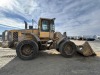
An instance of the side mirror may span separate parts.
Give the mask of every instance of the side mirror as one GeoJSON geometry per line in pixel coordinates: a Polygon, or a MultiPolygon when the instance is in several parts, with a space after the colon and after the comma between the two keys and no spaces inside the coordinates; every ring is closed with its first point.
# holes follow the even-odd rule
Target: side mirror
{"type": "Polygon", "coordinates": [[[54,21],[56,18],[53,18],[54,21]]]}
{"type": "Polygon", "coordinates": [[[67,37],[67,35],[65,31],[63,34],[64,37],[67,37]]]}

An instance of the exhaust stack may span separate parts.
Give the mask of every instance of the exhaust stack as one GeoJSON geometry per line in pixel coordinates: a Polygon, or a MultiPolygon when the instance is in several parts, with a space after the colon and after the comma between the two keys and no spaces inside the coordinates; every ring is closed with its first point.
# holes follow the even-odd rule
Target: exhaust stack
{"type": "Polygon", "coordinates": [[[28,22],[24,21],[25,25],[25,29],[27,29],[27,23],[28,22]]]}

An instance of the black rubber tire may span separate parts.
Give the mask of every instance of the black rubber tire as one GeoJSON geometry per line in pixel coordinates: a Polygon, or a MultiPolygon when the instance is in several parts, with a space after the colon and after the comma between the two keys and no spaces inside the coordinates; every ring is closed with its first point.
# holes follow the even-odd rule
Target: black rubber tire
{"type": "Polygon", "coordinates": [[[58,44],[58,48],[56,48],[56,51],[60,52],[60,51],[59,48],[60,50],[60,45],[67,40],[63,40],[58,44]]]}
{"type": "Polygon", "coordinates": [[[17,55],[20,59],[25,60],[30,60],[36,58],[38,54],[38,46],[36,42],[34,41],[29,40],[25,40],[21,42],[17,45],[16,50],[17,55]],[[22,48],[24,47],[22,46],[25,46],[28,45],[32,47],[31,50],[32,51],[31,55],[26,56],[25,54],[22,54],[22,50],[26,50],[22,48]]]}
{"type": "MultiPolygon", "coordinates": [[[[73,57],[75,55],[76,51],[76,46],[73,42],[69,41],[64,41],[60,46],[59,50],[60,50],[61,55],[67,58],[73,57]],[[67,46],[69,46],[71,51],[71,53],[69,53],[69,54],[65,52],[65,48],[67,46]]],[[[66,49],[67,51],[68,49],[69,48],[66,49]]]]}

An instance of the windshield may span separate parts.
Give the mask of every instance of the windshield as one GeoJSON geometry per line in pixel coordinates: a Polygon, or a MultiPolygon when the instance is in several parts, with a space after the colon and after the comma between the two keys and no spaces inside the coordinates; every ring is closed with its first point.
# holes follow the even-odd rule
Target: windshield
{"type": "Polygon", "coordinates": [[[54,20],[42,20],[42,26],[41,31],[48,32],[53,31],[54,32],[55,31],[54,20]]]}

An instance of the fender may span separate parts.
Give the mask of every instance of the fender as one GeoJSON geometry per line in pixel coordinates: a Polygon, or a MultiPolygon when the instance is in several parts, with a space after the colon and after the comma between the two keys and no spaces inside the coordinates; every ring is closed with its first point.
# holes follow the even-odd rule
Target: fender
{"type": "Polygon", "coordinates": [[[33,33],[23,33],[21,34],[32,35],[33,39],[34,39],[36,40],[33,40],[37,42],[41,40],[33,33]]]}
{"type": "Polygon", "coordinates": [[[25,34],[32,35],[33,36],[33,40],[39,45],[40,48],[42,44],[41,43],[40,38],[33,33],[23,33],[21,34],[25,34]]]}
{"type": "Polygon", "coordinates": [[[54,33],[55,38],[58,38],[58,40],[56,40],[56,49],[59,50],[59,48],[60,44],[66,40],[68,40],[65,32],[64,31],[63,35],[59,32],[55,32],[55,35],[54,33]]]}
{"type": "Polygon", "coordinates": [[[36,40],[38,42],[40,42],[39,36],[38,38],[34,33],[30,33],[36,40]]]}
{"type": "Polygon", "coordinates": [[[61,38],[57,41],[56,48],[58,51],[59,49],[60,44],[66,40],[66,38],[64,36],[63,38],[61,38]]]}

